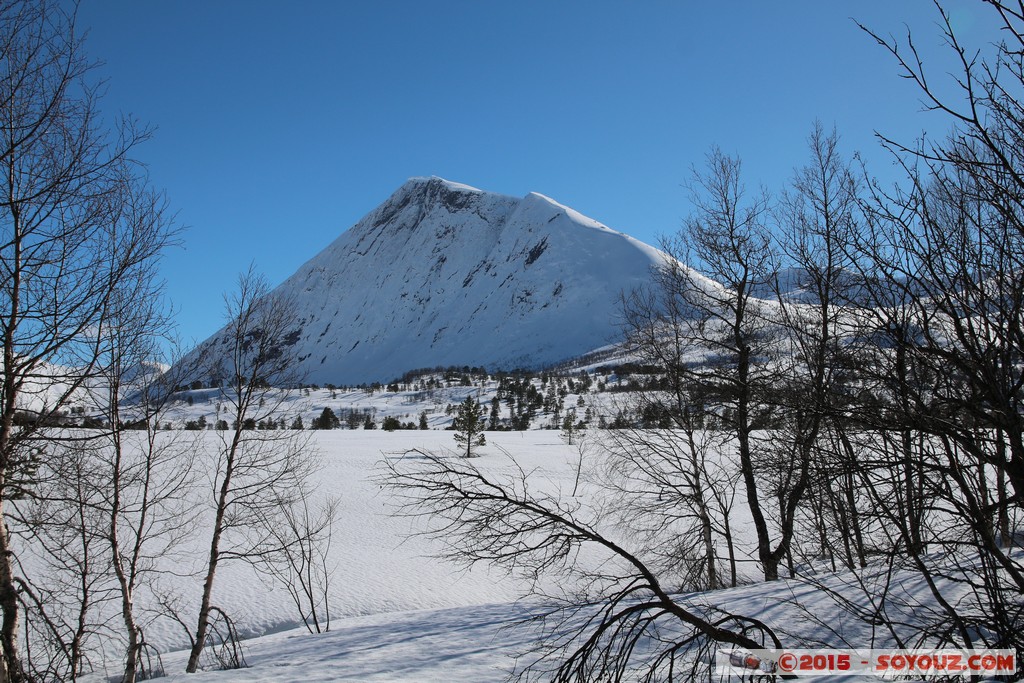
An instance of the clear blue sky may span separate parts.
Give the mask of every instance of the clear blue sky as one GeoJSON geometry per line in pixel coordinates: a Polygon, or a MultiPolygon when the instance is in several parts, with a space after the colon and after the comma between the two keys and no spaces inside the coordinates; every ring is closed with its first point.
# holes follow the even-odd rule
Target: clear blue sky
{"type": "MultiPolygon", "coordinates": [[[[888,165],[872,135],[877,130],[909,141],[938,119],[920,113],[919,95],[897,75],[896,65],[853,23],[852,17],[884,33],[903,33],[909,23],[927,52],[939,43],[931,0],[824,0],[700,2],[696,0],[345,1],[211,0],[81,0],[78,26],[88,30],[87,52],[105,63],[100,72],[108,81],[104,110],[131,113],[157,128],[155,139],[137,151],[185,224],[185,247],[168,255],[163,271],[186,339],[201,340],[223,325],[221,292],[231,289],[237,273],[254,261],[273,284],[279,283],[412,176],[433,175],[510,195],[539,191],[617,229],[649,242],[676,230],[689,209],[683,183],[713,143],[743,158],[748,184],[779,188],[806,157],[805,139],[815,119],[838,128],[847,151],[859,150],[880,173],[888,165]]],[[[987,13],[979,0],[951,0],[947,4],[965,37],[978,39],[987,13]]]]}

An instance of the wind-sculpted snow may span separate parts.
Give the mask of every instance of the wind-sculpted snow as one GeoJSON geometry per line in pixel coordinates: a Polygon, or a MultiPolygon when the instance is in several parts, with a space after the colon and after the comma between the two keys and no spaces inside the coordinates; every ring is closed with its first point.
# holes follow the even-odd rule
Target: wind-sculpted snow
{"type": "MultiPolygon", "coordinates": [[[[436,178],[414,178],[302,267],[271,294],[289,298],[294,308],[294,329],[279,343],[295,355],[309,382],[344,384],[390,380],[411,369],[455,365],[483,366],[496,369],[537,368],[568,359],[616,341],[620,294],[650,282],[651,268],[663,259],[659,251],[534,192],[521,199],[482,191],[436,178]]],[[[203,345],[215,351],[220,332],[203,345]]]]}

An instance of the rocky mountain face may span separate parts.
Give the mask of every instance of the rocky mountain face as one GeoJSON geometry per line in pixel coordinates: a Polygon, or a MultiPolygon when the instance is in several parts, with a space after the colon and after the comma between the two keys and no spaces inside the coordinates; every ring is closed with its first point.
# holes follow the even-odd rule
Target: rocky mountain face
{"type": "MultiPolygon", "coordinates": [[[[622,233],[616,232],[540,194],[518,198],[491,193],[436,178],[414,178],[303,266],[270,294],[289,298],[294,308],[295,329],[282,341],[310,382],[344,384],[391,380],[411,369],[441,366],[482,366],[491,369],[537,368],[563,361],[616,341],[620,293],[649,282],[651,270],[663,258],[657,250],[622,233]]],[[[202,345],[215,350],[221,331],[202,345]]]]}

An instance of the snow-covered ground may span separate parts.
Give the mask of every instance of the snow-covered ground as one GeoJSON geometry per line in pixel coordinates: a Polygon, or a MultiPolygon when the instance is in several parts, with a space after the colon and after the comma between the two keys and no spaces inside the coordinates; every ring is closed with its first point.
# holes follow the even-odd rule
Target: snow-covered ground
{"type": "MultiPolygon", "coordinates": [[[[434,558],[439,549],[437,542],[415,534],[425,527],[419,520],[396,516],[391,497],[378,480],[383,457],[397,457],[408,448],[454,446],[451,431],[396,432],[339,430],[314,433],[313,445],[319,452],[323,463],[317,478],[320,494],[338,498],[340,503],[332,546],[331,613],[336,618],[512,601],[518,594],[518,586],[483,566],[466,571],[434,558]]],[[[297,625],[298,616],[285,593],[268,578],[262,577],[245,563],[225,565],[225,574],[218,577],[213,600],[231,614],[245,635],[256,635],[297,625]]],[[[530,459],[566,469],[568,452],[555,433],[533,432],[528,444],[523,434],[491,435],[491,441],[517,449],[516,439],[535,454],[530,459]]],[[[182,646],[181,635],[169,629],[160,635],[172,646],[182,646]]],[[[198,551],[208,539],[200,533],[195,557],[203,557],[198,551]]]]}
{"type": "MultiPolygon", "coordinates": [[[[245,640],[245,655],[249,668],[238,672],[203,672],[198,680],[235,681],[473,681],[502,681],[535,639],[529,626],[518,625],[533,603],[519,600],[528,592],[525,584],[483,564],[467,569],[438,558],[441,542],[415,533],[427,528],[427,520],[397,516],[393,495],[381,485],[383,461],[417,448],[439,451],[455,447],[452,431],[421,431],[335,430],[314,432],[312,443],[323,461],[317,479],[320,494],[341,500],[331,551],[331,629],[327,634],[310,635],[300,622],[294,606],[282,588],[248,564],[237,562],[223,565],[217,577],[212,601],[232,616],[245,640]]],[[[580,455],[576,447],[565,444],[556,430],[534,430],[525,432],[487,432],[487,445],[473,463],[494,474],[528,471],[532,486],[566,494],[573,489],[580,455]]],[[[173,564],[182,577],[161,577],[163,588],[179,593],[183,615],[193,615],[201,592],[197,574],[208,543],[206,530],[196,533],[173,564]]],[[[183,680],[188,640],[181,626],[158,616],[145,628],[148,641],[163,651],[163,661],[173,680],[183,680]]],[[[114,678],[120,669],[119,652],[111,650],[103,674],[114,678]]],[[[214,447],[218,433],[208,430],[198,437],[214,447]]]]}
{"type": "MultiPolygon", "coordinates": [[[[330,634],[309,636],[284,590],[246,563],[226,563],[218,573],[212,601],[231,615],[244,638],[264,637],[246,641],[246,657],[252,668],[242,672],[209,674],[215,680],[331,680],[476,681],[501,680],[526,635],[499,632],[499,627],[516,620],[521,610],[514,604],[525,588],[502,573],[481,565],[467,570],[435,557],[442,547],[434,540],[415,534],[425,528],[425,521],[396,516],[392,497],[379,481],[383,459],[401,457],[404,451],[415,448],[441,449],[455,447],[451,431],[335,431],[315,432],[312,443],[323,460],[317,479],[320,493],[341,500],[330,557],[334,569],[330,584],[332,624],[330,634]]],[[[511,454],[536,477],[550,479],[554,486],[572,485],[578,453],[553,431],[490,433],[480,461],[499,468],[511,464],[503,450],[511,454]]],[[[208,539],[204,529],[193,536],[180,555],[196,562],[175,558],[175,569],[187,576],[161,579],[164,587],[180,593],[184,614],[192,614],[200,596],[200,581],[187,575],[198,570],[208,539]]],[[[170,674],[183,668],[187,639],[181,627],[168,619],[158,617],[145,629],[148,641],[167,653],[164,660],[170,674]]],[[[106,674],[115,676],[120,662],[112,651],[106,674]]],[[[201,436],[212,443],[218,434],[208,431],[201,436]]]]}
{"type": "MultiPolygon", "coordinates": [[[[187,639],[182,627],[165,618],[156,618],[146,627],[147,640],[159,648],[171,681],[381,681],[428,683],[502,681],[536,641],[535,627],[522,622],[537,605],[534,598],[522,600],[527,586],[499,571],[480,565],[467,570],[439,558],[441,542],[415,533],[428,528],[425,519],[396,516],[394,495],[381,485],[382,462],[418,448],[438,451],[455,446],[451,431],[391,431],[340,430],[315,432],[312,443],[323,459],[317,479],[320,494],[338,497],[341,502],[330,558],[334,567],[330,588],[332,621],[329,633],[309,635],[283,589],[244,562],[224,565],[218,576],[212,601],[231,615],[243,636],[247,669],[184,675],[187,639]]],[[[881,646],[863,623],[840,614],[831,599],[804,582],[783,581],[756,584],[687,598],[695,604],[711,604],[743,614],[754,614],[783,633],[812,641],[819,637],[833,647],[881,646]]],[[[565,494],[574,488],[580,452],[562,441],[557,431],[488,432],[488,444],[474,464],[498,477],[523,469],[535,487],[565,494]]],[[[199,598],[200,582],[187,574],[196,571],[208,540],[205,532],[198,532],[181,555],[196,559],[196,567],[177,559],[173,568],[182,575],[163,585],[180,593],[182,614],[193,615],[199,598]]],[[[94,662],[103,670],[88,679],[93,683],[119,675],[119,654],[112,650],[106,663],[94,662]]],[[[834,589],[849,592],[843,572],[822,576],[834,589]]],[[[750,527],[737,523],[741,544],[749,547],[750,527]]],[[[200,436],[211,445],[218,434],[207,431],[200,436]]],[[[923,585],[907,585],[905,590],[925,592],[923,585]]]]}
{"type": "Polygon", "coordinates": [[[526,628],[513,628],[523,615],[523,609],[507,602],[446,609],[390,612],[339,620],[328,633],[313,636],[300,628],[245,642],[246,670],[203,672],[194,676],[182,673],[187,657],[185,652],[171,653],[162,659],[171,675],[166,681],[203,680],[225,682],[257,681],[280,683],[299,681],[362,681],[424,683],[482,683],[504,680],[517,655],[530,646],[530,631],[526,628]]]}

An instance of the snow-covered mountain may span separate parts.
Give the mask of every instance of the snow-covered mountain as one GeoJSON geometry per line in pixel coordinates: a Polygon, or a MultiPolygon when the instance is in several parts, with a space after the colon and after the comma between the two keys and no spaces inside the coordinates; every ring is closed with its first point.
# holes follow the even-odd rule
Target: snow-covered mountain
{"type": "MultiPolygon", "coordinates": [[[[566,360],[615,341],[619,294],[649,281],[651,268],[663,258],[659,251],[535,192],[519,198],[487,192],[436,178],[411,178],[388,199],[303,266],[271,293],[289,297],[295,306],[295,326],[286,340],[310,382],[344,384],[390,380],[411,369],[455,365],[483,366],[491,369],[536,368],[566,360]]],[[[222,331],[203,344],[214,349],[222,331]]]]}

